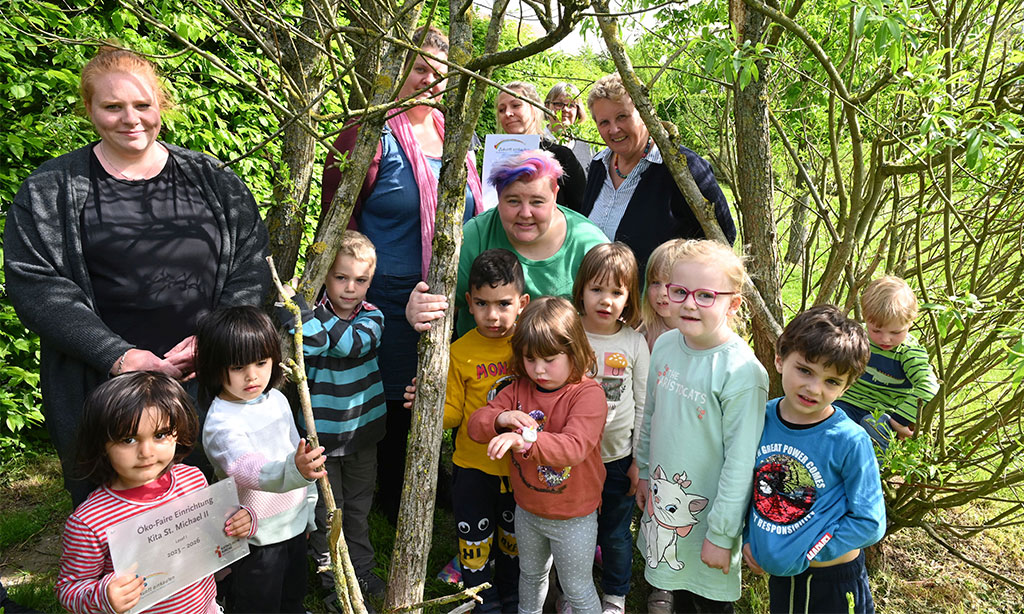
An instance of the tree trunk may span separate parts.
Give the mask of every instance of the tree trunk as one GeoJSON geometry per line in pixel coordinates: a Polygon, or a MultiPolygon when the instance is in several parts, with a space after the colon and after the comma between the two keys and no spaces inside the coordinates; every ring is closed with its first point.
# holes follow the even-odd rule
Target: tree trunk
{"type": "MultiPolygon", "coordinates": [[[[281,157],[284,167],[275,174],[273,197],[274,201],[264,220],[270,237],[269,248],[282,279],[288,280],[293,276],[306,222],[306,209],[314,163],[316,139],[293,120],[283,131],[281,142],[281,157]]],[[[296,115],[309,123],[320,104],[310,104],[323,85],[324,76],[320,51],[301,37],[293,36],[287,30],[277,29],[274,36],[281,55],[281,69],[299,89],[291,91],[287,98],[288,106],[293,115],[288,117],[278,116],[279,122],[289,121],[296,115]]],[[[304,0],[301,31],[312,40],[317,40],[323,27],[319,22],[311,0],[304,0]]]]}
{"type": "MultiPolygon", "coordinates": [[[[743,220],[744,237],[750,257],[747,262],[748,271],[768,310],[777,322],[782,322],[781,286],[779,272],[778,238],[774,218],[773,195],[774,191],[771,158],[767,96],[767,67],[765,61],[757,62],[760,78],[751,80],[743,89],[738,74],[734,88],[734,112],[735,122],[737,207],[743,220]]],[[[754,311],[751,320],[754,352],[770,374],[770,398],[781,394],[781,378],[771,367],[774,361],[776,335],[764,314],[754,311]]],[[[743,11],[733,14],[740,37],[756,44],[763,37],[766,19],[762,15],[753,11],[743,11]]]]}
{"type": "MultiPolygon", "coordinates": [[[[419,341],[418,388],[414,404],[397,530],[398,536],[392,556],[385,608],[392,609],[422,602],[427,562],[433,535],[433,517],[449,358],[449,345],[454,324],[454,310],[450,310],[443,319],[435,322],[419,341]]],[[[462,225],[467,179],[466,156],[471,144],[473,130],[455,128],[476,125],[485,100],[487,84],[460,73],[454,80],[457,86],[447,96],[446,126],[442,166],[438,184],[439,200],[432,247],[433,253],[426,281],[432,292],[445,295],[452,306],[458,273],[458,263],[463,233],[462,225]]],[[[470,14],[459,10],[463,4],[453,1],[451,7],[449,59],[463,65],[473,54],[470,14]]],[[[487,52],[493,52],[498,42],[489,40],[487,52]]],[[[495,10],[492,20],[501,20],[501,11],[495,10]]],[[[492,69],[487,69],[481,73],[488,78],[492,69]]]]}

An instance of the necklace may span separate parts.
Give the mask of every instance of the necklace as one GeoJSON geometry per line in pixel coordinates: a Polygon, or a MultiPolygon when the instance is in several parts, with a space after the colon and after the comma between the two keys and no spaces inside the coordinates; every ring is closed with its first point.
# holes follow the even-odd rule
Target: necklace
{"type": "Polygon", "coordinates": [[[104,143],[101,141],[99,145],[96,148],[99,152],[100,157],[112,168],[114,169],[121,178],[131,181],[136,181],[149,178],[149,173],[155,165],[155,162],[152,162],[146,167],[141,175],[137,177],[131,177],[125,174],[125,172],[116,166],[105,153],[104,143]]]}
{"type": "MultiPolygon", "coordinates": [[[[624,174],[620,171],[618,161],[619,155],[615,154],[613,161],[613,168],[618,177],[622,179],[626,179],[630,173],[628,172],[624,174]]],[[[652,139],[650,136],[648,139],[641,158],[645,157],[649,152],[652,146],[652,139]]]]}

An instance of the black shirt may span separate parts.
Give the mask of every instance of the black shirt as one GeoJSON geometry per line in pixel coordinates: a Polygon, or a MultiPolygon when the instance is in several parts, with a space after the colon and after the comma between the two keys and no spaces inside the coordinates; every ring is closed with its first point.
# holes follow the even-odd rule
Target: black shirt
{"type": "Polygon", "coordinates": [[[198,318],[211,309],[222,241],[216,218],[199,189],[188,180],[173,156],[169,156],[163,170],[153,178],[135,181],[118,179],[109,174],[93,155],[90,160],[92,190],[81,216],[83,252],[95,294],[97,311],[112,331],[137,347],[161,356],[184,338],[194,333],[198,318]]]}

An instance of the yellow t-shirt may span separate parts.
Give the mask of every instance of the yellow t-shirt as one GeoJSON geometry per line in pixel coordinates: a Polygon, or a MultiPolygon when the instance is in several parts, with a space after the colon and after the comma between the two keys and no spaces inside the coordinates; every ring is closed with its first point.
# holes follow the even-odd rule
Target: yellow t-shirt
{"type": "Polygon", "coordinates": [[[510,372],[512,357],[511,336],[495,339],[484,337],[475,327],[451,345],[443,428],[458,428],[452,462],[459,467],[477,469],[491,475],[509,476],[509,465],[507,459],[491,460],[486,453],[487,445],[474,442],[469,436],[466,426],[472,413],[492,400],[499,390],[514,380],[510,372]]]}

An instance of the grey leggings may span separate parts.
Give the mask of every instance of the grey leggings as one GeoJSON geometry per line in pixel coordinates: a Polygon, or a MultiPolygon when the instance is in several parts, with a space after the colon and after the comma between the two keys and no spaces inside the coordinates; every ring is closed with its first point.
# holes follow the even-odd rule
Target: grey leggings
{"type": "Polygon", "coordinates": [[[519,594],[519,614],[541,614],[548,587],[548,576],[553,559],[564,596],[571,606],[574,614],[601,614],[601,605],[593,580],[593,564],[597,535],[597,511],[583,517],[560,520],[548,519],[535,515],[517,506],[515,514],[515,526],[519,555],[520,571],[519,594]]]}

